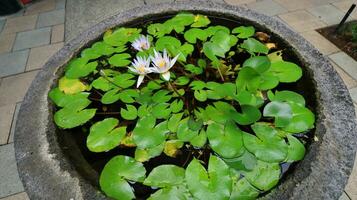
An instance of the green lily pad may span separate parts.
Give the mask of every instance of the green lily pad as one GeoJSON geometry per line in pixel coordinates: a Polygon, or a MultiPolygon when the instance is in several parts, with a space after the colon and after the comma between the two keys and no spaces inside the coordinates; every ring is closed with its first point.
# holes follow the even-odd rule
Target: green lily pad
{"type": "Polygon", "coordinates": [[[200,148],[204,146],[206,144],[207,140],[207,135],[205,130],[203,129],[201,129],[198,135],[194,137],[190,140],[190,143],[195,147],[200,148]]]}
{"type": "Polygon", "coordinates": [[[243,154],[244,150],[242,136],[242,132],[235,124],[231,122],[227,122],[225,125],[214,123],[208,125],[207,130],[207,136],[211,147],[213,151],[214,151],[222,157],[225,158],[232,158],[237,157],[243,154]]]}
{"type": "Polygon", "coordinates": [[[207,100],[207,92],[204,90],[195,90],[194,93],[195,100],[196,99],[199,101],[203,102],[207,100]]]}
{"type": "Polygon", "coordinates": [[[133,139],[135,143],[140,149],[151,148],[161,144],[166,140],[166,134],[170,132],[169,131],[167,127],[167,121],[162,122],[155,126],[155,124],[156,120],[150,116],[145,116],[147,117],[143,117],[138,120],[136,126],[133,131],[133,139]]]}
{"type": "Polygon", "coordinates": [[[126,127],[121,127],[115,128],[118,126],[119,122],[117,119],[113,118],[107,118],[102,121],[98,122],[91,126],[89,136],[88,134],[87,141],[87,146],[90,151],[95,152],[103,152],[108,151],[118,146],[125,135],[126,133],[126,127]]]}
{"type": "Polygon", "coordinates": [[[190,72],[190,73],[198,75],[203,73],[203,71],[202,67],[198,67],[192,64],[187,64],[189,65],[185,65],[185,70],[190,72]]]}
{"type": "Polygon", "coordinates": [[[198,130],[194,130],[190,129],[189,125],[188,124],[189,118],[184,118],[186,119],[181,120],[178,125],[177,130],[177,135],[178,139],[182,140],[183,141],[187,142],[194,138],[196,136],[197,136],[199,131],[198,130]]]}
{"type": "Polygon", "coordinates": [[[289,104],[284,102],[276,101],[274,101],[269,103],[264,107],[263,114],[264,116],[269,117],[273,117],[275,118],[275,122],[274,123],[276,127],[283,127],[287,126],[290,122],[293,116],[292,110],[289,104]]]}
{"type": "Polygon", "coordinates": [[[111,30],[106,31],[103,37],[103,41],[107,44],[111,45],[112,46],[122,46],[126,44],[126,43],[130,41],[131,42],[133,41],[140,36],[141,29],[133,28],[127,28],[121,27],[113,31],[111,30]]]}
{"type": "Polygon", "coordinates": [[[121,74],[113,77],[113,82],[117,87],[126,88],[133,86],[136,82],[137,81],[132,79],[135,77],[135,76],[131,74],[127,73],[123,73],[125,74],[121,74]]]}
{"type": "Polygon", "coordinates": [[[152,158],[153,158],[160,155],[163,151],[164,147],[164,144],[160,144],[160,145],[150,148],[141,149],[137,148],[135,150],[135,160],[139,161],[140,162],[145,162],[152,158]]]}
{"type": "Polygon", "coordinates": [[[223,159],[228,166],[236,170],[241,171],[249,171],[253,170],[257,162],[257,160],[255,156],[248,151],[246,149],[243,154],[241,156],[233,158],[223,158],[223,159]]]}
{"type": "Polygon", "coordinates": [[[244,40],[243,44],[241,44],[241,48],[242,48],[246,50],[249,52],[254,53],[260,53],[267,54],[269,52],[269,48],[264,45],[264,44],[253,38],[246,38],[248,39],[244,40]]]}
{"type": "Polygon", "coordinates": [[[116,54],[110,57],[108,61],[110,62],[108,63],[116,67],[124,67],[128,66],[131,62],[130,58],[131,58],[130,54],[126,53],[122,53],[120,54],[116,54]]]}
{"type": "Polygon", "coordinates": [[[286,159],[288,150],[288,146],[285,142],[283,138],[279,137],[276,130],[272,127],[267,124],[263,123],[257,123],[252,126],[252,130],[256,133],[257,137],[251,134],[243,133],[243,139],[244,145],[247,150],[252,153],[260,160],[273,163],[276,162],[280,162],[286,159]]]}
{"type": "Polygon", "coordinates": [[[105,166],[101,173],[99,182],[101,188],[107,196],[115,199],[119,199],[130,200],[135,198],[134,194],[133,189],[126,181],[137,181],[141,182],[145,179],[145,175],[146,171],[142,163],[136,161],[131,157],[119,155],[112,158],[105,166]]]}
{"type": "Polygon", "coordinates": [[[291,102],[296,103],[302,106],[305,106],[305,100],[303,96],[297,93],[292,91],[285,90],[283,91],[276,91],[274,95],[270,90],[268,93],[268,97],[270,101],[274,101],[291,102]]]}
{"type": "Polygon", "coordinates": [[[168,49],[168,46],[172,46],[176,48],[179,48],[181,46],[181,42],[176,38],[171,36],[165,36],[161,37],[156,41],[155,46],[157,50],[162,51],[165,49],[168,49]]]}
{"type": "Polygon", "coordinates": [[[248,182],[246,178],[242,178],[235,182],[234,183],[232,193],[230,199],[231,200],[254,200],[258,197],[260,193],[259,190],[258,190],[248,182]]]}
{"type": "Polygon", "coordinates": [[[160,90],[158,91],[152,96],[152,100],[157,103],[164,103],[170,101],[172,97],[171,92],[167,90],[160,90]]]}
{"type": "Polygon", "coordinates": [[[170,117],[171,111],[170,104],[166,103],[159,103],[155,105],[154,105],[152,109],[154,112],[152,114],[155,118],[160,119],[166,119],[170,117]]]}
{"type": "Polygon", "coordinates": [[[292,119],[291,119],[289,124],[281,128],[284,130],[291,133],[298,133],[306,131],[313,128],[314,127],[315,117],[313,113],[307,108],[298,104],[291,102],[289,102],[292,112],[292,119]]]}
{"type": "Polygon", "coordinates": [[[187,190],[184,186],[176,186],[172,187],[169,187],[163,188],[157,191],[148,198],[148,200],[186,200],[190,199],[190,195],[191,196],[187,190]]]}
{"type": "Polygon", "coordinates": [[[116,88],[113,89],[107,92],[102,96],[101,101],[104,104],[111,104],[119,100],[120,98],[120,89],[116,88]]]}
{"type": "Polygon", "coordinates": [[[175,165],[160,165],[152,170],[148,176],[142,184],[147,185],[153,187],[165,187],[180,186],[184,182],[185,176],[185,169],[177,166],[175,165]]]}
{"type": "Polygon", "coordinates": [[[88,59],[86,58],[77,58],[73,60],[67,65],[65,75],[66,77],[71,79],[75,79],[87,76],[94,71],[95,71],[98,64],[96,61],[88,63],[88,59]]]}
{"type": "Polygon", "coordinates": [[[288,152],[286,160],[286,162],[291,162],[298,161],[303,159],[305,154],[305,146],[301,143],[299,139],[295,138],[294,136],[288,135],[287,134],[288,144],[289,142],[288,152]]]}
{"type": "Polygon", "coordinates": [[[75,99],[75,101],[63,108],[58,111],[54,114],[54,120],[57,126],[67,129],[76,127],[81,125],[93,118],[96,112],[96,109],[83,109],[86,108],[91,102],[87,99],[82,98],[78,99],[75,99]]]}
{"type": "Polygon", "coordinates": [[[201,29],[196,28],[192,28],[185,32],[184,37],[189,43],[191,43],[195,44],[197,42],[197,38],[198,39],[202,41],[206,41],[208,36],[206,31],[201,29]]]}
{"type": "Polygon", "coordinates": [[[243,63],[243,67],[249,67],[253,68],[256,72],[260,73],[264,73],[266,71],[270,68],[270,62],[268,58],[269,57],[263,56],[255,56],[248,59],[243,63]]]}
{"type": "Polygon", "coordinates": [[[174,133],[178,131],[177,130],[180,120],[181,121],[183,114],[184,113],[176,113],[178,114],[173,114],[168,121],[168,128],[170,131],[174,133]]]}
{"type": "Polygon", "coordinates": [[[208,173],[198,160],[193,159],[186,169],[185,178],[188,188],[191,193],[194,197],[198,199],[213,200],[228,200],[230,196],[232,189],[232,180],[230,174],[229,167],[219,158],[215,156],[211,155],[209,160],[208,169],[208,173]]]}
{"type": "Polygon", "coordinates": [[[180,112],[180,110],[181,112],[183,108],[183,104],[184,104],[182,100],[176,100],[172,102],[170,106],[170,108],[171,112],[176,113],[180,112]]]}
{"type": "Polygon", "coordinates": [[[189,77],[185,76],[180,76],[182,77],[177,78],[174,83],[176,84],[174,85],[180,85],[178,86],[187,85],[190,81],[189,77]]]}
{"type": "Polygon", "coordinates": [[[71,104],[77,100],[78,99],[87,99],[90,93],[86,92],[82,92],[74,94],[66,94],[61,91],[58,87],[56,87],[50,91],[48,95],[52,101],[54,101],[55,104],[60,107],[65,107],[71,104]]]}
{"type": "Polygon", "coordinates": [[[197,14],[199,15],[195,15],[194,20],[194,21],[191,25],[191,27],[204,27],[208,25],[209,23],[210,25],[210,21],[208,17],[203,15],[197,14]]]}
{"type": "Polygon", "coordinates": [[[232,31],[233,34],[238,34],[237,37],[240,38],[244,39],[247,38],[254,36],[255,30],[256,29],[252,26],[241,26],[234,28],[232,31]]]}
{"type": "Polygon", "coordinates": [[[135,106],[127,104],[126,107],[127,105],[127,109],[121,108],[120,113],[123,118],[127,120],[133,120],[137,118],[137,110],[135,106]]]}
{"type": "Polygon", "coordinates": [[[116,86],[109,82],[106,78],[102,77],[98,77],[98,78],[94,80],[91,84],[94,88],[99,89],[106,92],[114,88],[116,88],[116,86]]]}
{"type": "Polygon", "coordinates": [[[189,86],[193,89],[191,90],[202,90],[204,87],[205,89],[206,83],[202,81],[194,80],[196,81],[192,81],[189,86]]]}
{"type": "Polygon", "coordinates": [[[256,167],[250,172],[245,173],[245,177],[248,181],[251,184],[255,187],[261,190],[266,191],[267,191],[276,186],[279,180],[281,171],[280,167],[278,163],[269,163],[258,160],[256,167]]]}
{"type": "Polygon", "coordinates": [[[274,75],[278,77],[280,82],[289,83],[294,82],[300,79],[302,75],[302,70],[299,66],[294,63],[285,61],[279,61],[271,63],[271,67],[269,71],[271,71],[274,75]]]}

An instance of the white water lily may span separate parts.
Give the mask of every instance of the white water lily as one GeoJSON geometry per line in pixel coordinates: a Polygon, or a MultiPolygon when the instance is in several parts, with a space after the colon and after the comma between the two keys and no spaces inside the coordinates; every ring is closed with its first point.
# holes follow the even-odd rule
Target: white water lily
{"type": "Polygon", "coordinates": [[[153,63],[152,71],[156,73],[160,73],[165,80],[168,81],[170,80],[170,74],[169,70],[173,67],[179,55],[179,54],[177,55],[172,59],[169,58],[167,53],[166,49],[164,49],[162,54],[159,53],[154,50],[154,57],[151,57],[151,59],[153,63]]]}
{"type": "Polygon", "coordinates": [[[150,67],[150,58],[146,59],[138,56],[134,60],[131,64],[132,64],[132,67],[127,67],[133,72],[139,74],[139,76],[137,82],[137,87],[139,87],[143,80],[146,74],[151,73],[152,71],[150,67]]]}
{"type": "Polygon", "coordinates": [[[141,36],[132,43],[132,47],[137,50],[140,51],[146,50],[150,48],[150,42],[148,36],[141,35],[141,36]]]}

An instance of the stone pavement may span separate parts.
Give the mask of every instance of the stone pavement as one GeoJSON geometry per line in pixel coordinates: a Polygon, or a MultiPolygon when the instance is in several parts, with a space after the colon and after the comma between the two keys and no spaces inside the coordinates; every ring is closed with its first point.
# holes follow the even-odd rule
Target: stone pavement
{"type": "MultiPolygon", "coordinates": [[[[24,200],[28,199],[18,175],[14,156],[13,137],[17,114],[24,96],[29,85],[48,58],[63,46],[64,36],[66,41],[92,25],[115,13],[141,5],[159,2],[173,2],[174,0],[107,0],[103,4],[101,0],[66,0],[46,0],[37,0],[16,14],[0,18],[0,151],[0,200],[24,200]]],[[[338,23],[341,18],[355,0],[209,0],[212,1],[247,7],[262,13],[272,16],[281,20],[298,32],[319,49],[331,62],[346,84],[356,105],[357,105],[357,62],[339,49],[316,32],[315,29],[338,23]]],[[[343,194],[339,200],[357,200],[357,163],[355,159],[355,167],[343,194]]],[[[352,15],[352,19],[357,19],[357,10],[352,15]]],[[[179,1],[188,1],[186,0],[175,0],[179,1]]]]}

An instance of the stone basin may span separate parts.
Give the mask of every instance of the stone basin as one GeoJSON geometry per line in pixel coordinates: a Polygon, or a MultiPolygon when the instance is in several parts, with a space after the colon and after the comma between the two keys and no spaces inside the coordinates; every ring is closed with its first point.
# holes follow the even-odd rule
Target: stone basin
{"type": "Polygon", "coordinates": [[[148,20],[161,18],[168,15],[172,15],[180,11],[186,11],[203,14],[211,17],[242,24],[249,24],[272,35],[277,41],[289,50],[299,64],[303,67],[304,73],[301,85],[305,92],[304,94],[316,114],[316,127],[314,131],[314,140],[309,144],[305,158],[294,166],[286,175],[275,189],[260,198],[265,199],[339,199],[346,185],[353,166],[357,144],[357,132],[355,118],[354,107],[346,87],[337,73],[326,58],[308,42],[281,22],[269,17],[244,8],[209,2],[188,2],[166,3],[140,7],[120,13],[97,24],[79,35],[68,43],[48,61],[31,85],[21,106],[15,131],[15,152],[20,177],[28,194],[31,199],[107,199],[96,185],[98,175],[81,155],[81,151],[77,148],[65,149],[62,145],[65,141],[68,146],[71,141],[61,137],[53,121],[54,106],[47,97],[48,93],[62,75],[66,63],[83,49],[99,39],[106,30],[118,26],[132,26],[148,20]]]}

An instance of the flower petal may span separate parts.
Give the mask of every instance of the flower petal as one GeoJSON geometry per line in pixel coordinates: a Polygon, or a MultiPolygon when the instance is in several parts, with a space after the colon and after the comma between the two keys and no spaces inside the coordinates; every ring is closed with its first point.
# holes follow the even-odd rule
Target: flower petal
{"type": "Polygon", "coordinates": [[[162,73],[162,78],[163,76],[164,80],[169,81],[170,79],[170,72],[168,71],[164,73],[162,73]]]}
{"type": "Polygon", "coordinates": [[[137,89],[139,87],[143,80],[145,76],[143,75],[139,75],[141,76],[138,76],[137,85],[137,89]]]}

